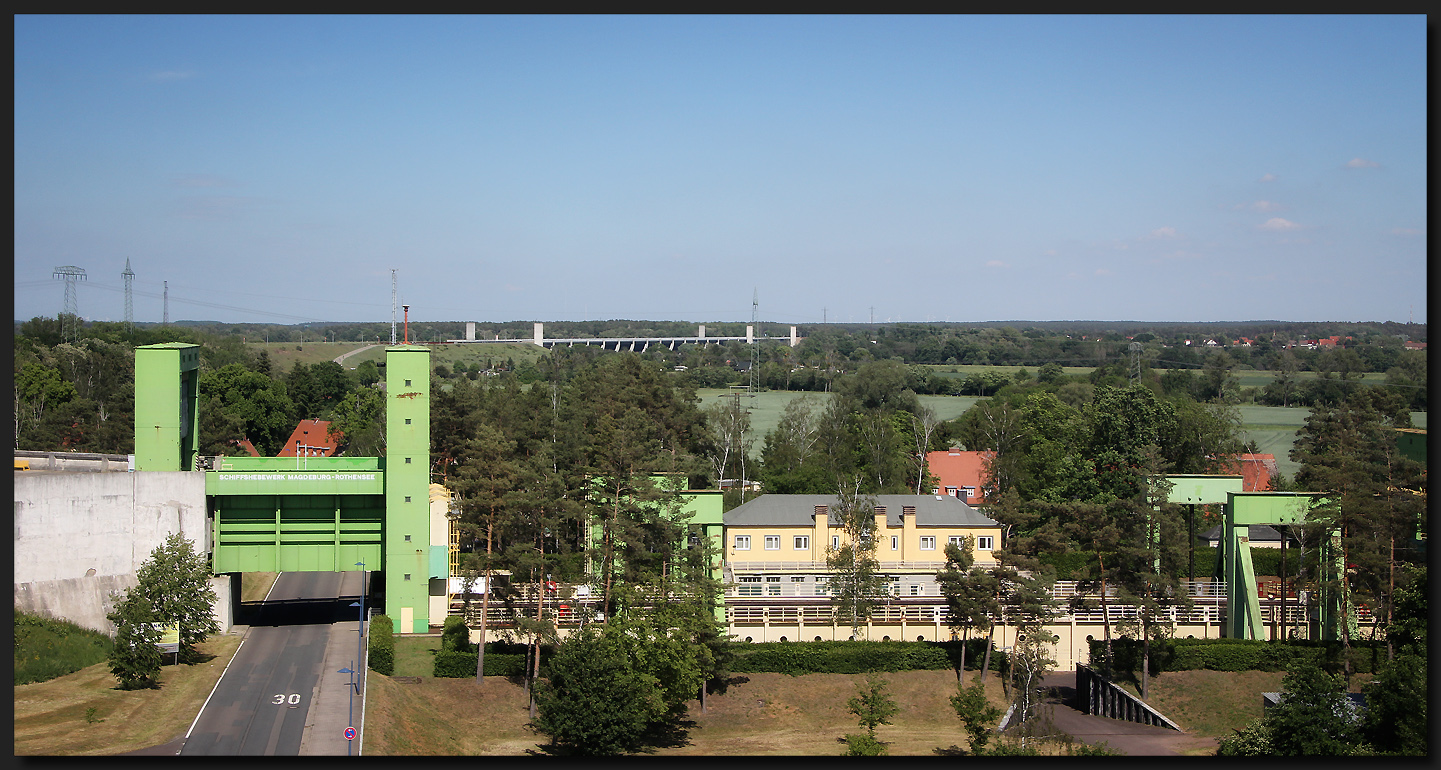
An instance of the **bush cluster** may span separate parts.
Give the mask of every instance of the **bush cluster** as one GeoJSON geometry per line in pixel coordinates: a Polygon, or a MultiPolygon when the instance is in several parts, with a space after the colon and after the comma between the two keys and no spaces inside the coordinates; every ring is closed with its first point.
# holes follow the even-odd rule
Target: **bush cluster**
{"type": "MultiPolygon", "coordinates": [[[[1337,670],[1344,665],[1344,647],[1341,642],[1298,640],[1285,642],[1230,639],[1186,639],[1152,640],[1150,652],[1150,673],[1154,675],[1167,671],[1195,670],[1238,671],[1287,671],[1302,663],[1308,662],[1330,670],[1337,670]]],[[[1351,660],[1354,672],[1373,673],[1385,663],[1385,643],[1358,640],[1352,642],[1351,660]]],[[[1121,638],[1111,640],[1115,671],[1140,670],[1143,651],[1140,639],[1121,638]]],[[[1091,664],[1098,667],[1105,658],[1105,641],[1096,638],[1089,643],[1091,664]]]]}
{"type": "MultiPolygon", "coordinates": [[[[735,657],[729,668],[734,673],[782,673],[794,676],[815,673],[859,673],[955,669],[959,663],[962,642],[813,641],[801,642],[736,643],[732,647],[735,657]]],[[[966,663],[968,669],[978,669],[984,658],[985,638],[966,640],[966,663]]],[[[991,668],[1000,670],[1003,653],[992,651],[991,668]]]]}
{"type": "MultiPolygon", "coordinates": [[[[369,668],[383,675],[389,676],[393,674],[394,668],[395,654],[393,632],[393,620],[386,615],[378,615],[373,618],[370,623],[369,668]]],[[[472,662],[472,674],[474,669],[472,662]]]]}
{"type": "Polygon", "coordinates": [[[102,633],[83,628],[70,622],[24,612],[17,610],[14,616],[14,684],[18,685],[45,681],[74,672],[106,660],[113,643],[109,637],[102,633]]]}

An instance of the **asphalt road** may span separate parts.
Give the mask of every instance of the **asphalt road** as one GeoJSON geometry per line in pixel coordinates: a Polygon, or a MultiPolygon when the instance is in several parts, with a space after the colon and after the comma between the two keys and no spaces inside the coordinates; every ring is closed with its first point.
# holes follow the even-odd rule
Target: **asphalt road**
{"type": "Polygon", "coordinates": [[[249,625],[245,639],[194,724],[179,753],[183,755],[244,755],[299,756],[305,727],[311,720],[321,675],[325,673],[325,656],[337,623],[351,621],[351,634],[358,611],[350,606],[361,594],[361,572],[287,572],[279,575],[269,595],[259,608],[246,607],[251,616],[236,619],[249,625]]]}

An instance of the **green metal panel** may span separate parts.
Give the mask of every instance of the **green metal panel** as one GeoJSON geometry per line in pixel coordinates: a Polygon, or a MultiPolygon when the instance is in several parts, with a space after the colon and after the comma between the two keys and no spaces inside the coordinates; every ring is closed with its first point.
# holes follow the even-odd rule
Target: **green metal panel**
{"type": "Polygon", "coordinates": [[[255,472],[304,471],[309,472],[378,471],[381,466],[380,458],[372,457],[346,457],[307,458],[300,457],[223,457],[217,471],[250,471],[255,472]]]}
{"type": "Polygon", "coordinates": [[[422,346],[394,346],[386,349],[386,421],[385,494],[384,569],[386,573],[386,613],[397,622],[397,631],[403,633],[425,633],[429,627],[429,473],[430,441],[429,401],[430,395],[430,351],[422,346]],[[400,628],[401,609],[411,607],[414,620],[411,628],[400,628]]]}
{"type": "Polygon", "coordinates": [[[1172,488],[1168,496],[1168,502],[1175,504],[1226,504],[1228,493],[1238,493],[1243,491],[1243,477],[1239,475],[1174,475],[1165,477],[1172,483],[1172,488]]]}
{"type": "Polygon", "coordinates": [[[325,496],[303,495],[224,495],[211,498],[215,527],[213,569],[216,573],[235,571],[350,571],[356,561],[364,560],[369,564],[382,564],[383,495],[345,495],[325,496]]]}
{"type": "Polygon", "coordinates": [[[135,448],[137,471],[185,471],[193,469],[198,439],[198,375],[200,346],[182,343],[137,346],[135,353],[135,448]]]}
{"type": "Polygon", "coordinates": [[[1426,429],[1409,429],[1403,428],[1396,430],[1396,438],[1398,450],[1402,456],[1423,465],[1427,465],[1426,429]]]}
{"type": "Polygon", "coordinates": [[[1228,495],[1228,520],[1232,526],[1240,526],[1261,524],[1268,525],[1286,525],[1303,523],[1316,495],[1300,493],[1253,492],[1248,493],[1240,492],[1228,495]]]}
{"type": "Polygon", "coordinates": [[[429,567],[428,578],[449,578],[449,551],[448,546],[440,545],[430,545],[429,550],[429,567]]]}
{"type": "Polygon", "coordinates": [[[313,495],[320,496],[343,495],[372,495],[385,494],[384,472],[378,471],[267,471],[263,472],[219,471],[206,472],[205,485],[207,495],[313,495]]]}

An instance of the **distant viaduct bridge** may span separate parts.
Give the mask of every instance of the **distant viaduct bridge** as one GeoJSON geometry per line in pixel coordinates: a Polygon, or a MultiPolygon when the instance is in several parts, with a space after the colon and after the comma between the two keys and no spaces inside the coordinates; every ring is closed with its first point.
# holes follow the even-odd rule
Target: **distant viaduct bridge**
{"type": "MultiPolygon", "coordinates": [[[[753,325],[747,325],[745,336],[707,336],[705,325],[699,325],[696,336],[581,338],[545,338],[544,333],[544,324],[537,321],[534,325],[534,334],[530,342],[548,349],[559,346],[572,347],[577,345],[602,347],[608,350],[646,351],[651,345],[664,346],[671,350],[686,344],[707,344],[731,342],[753,343],[759,341],[785,341],[793,348],[800,342],[796,326],[790,326],[790,337],[755,336],[753,325]]],[[[450,343],[517,343],[525,340],[507,339],[475,339],[475,322],[466,322],[466,338],[446,340],[450,343]]]]}

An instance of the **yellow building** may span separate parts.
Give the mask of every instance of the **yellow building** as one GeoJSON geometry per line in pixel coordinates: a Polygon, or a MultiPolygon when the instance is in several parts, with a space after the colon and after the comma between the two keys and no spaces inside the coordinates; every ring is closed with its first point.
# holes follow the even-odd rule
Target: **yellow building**
{"type": "MultiPolygon", "coordinates": [[[[847,544],[835,508],[840,502],[835,496],[765,494],[724,514],[727,581],[736,585],[727,591],[728,605],[754,598],[826,597],[826,550],[847,544]]],[[[945,546],[968,536],[976,538],[974,554],[977,567],[994,565],[993,551],[1001,546],[1001,526],[953,496],[944,495],[883,495],[876,497],[876,557],[891,586],[892,597],[940,597],[934,574],[945,566],[945,546]]]]}

